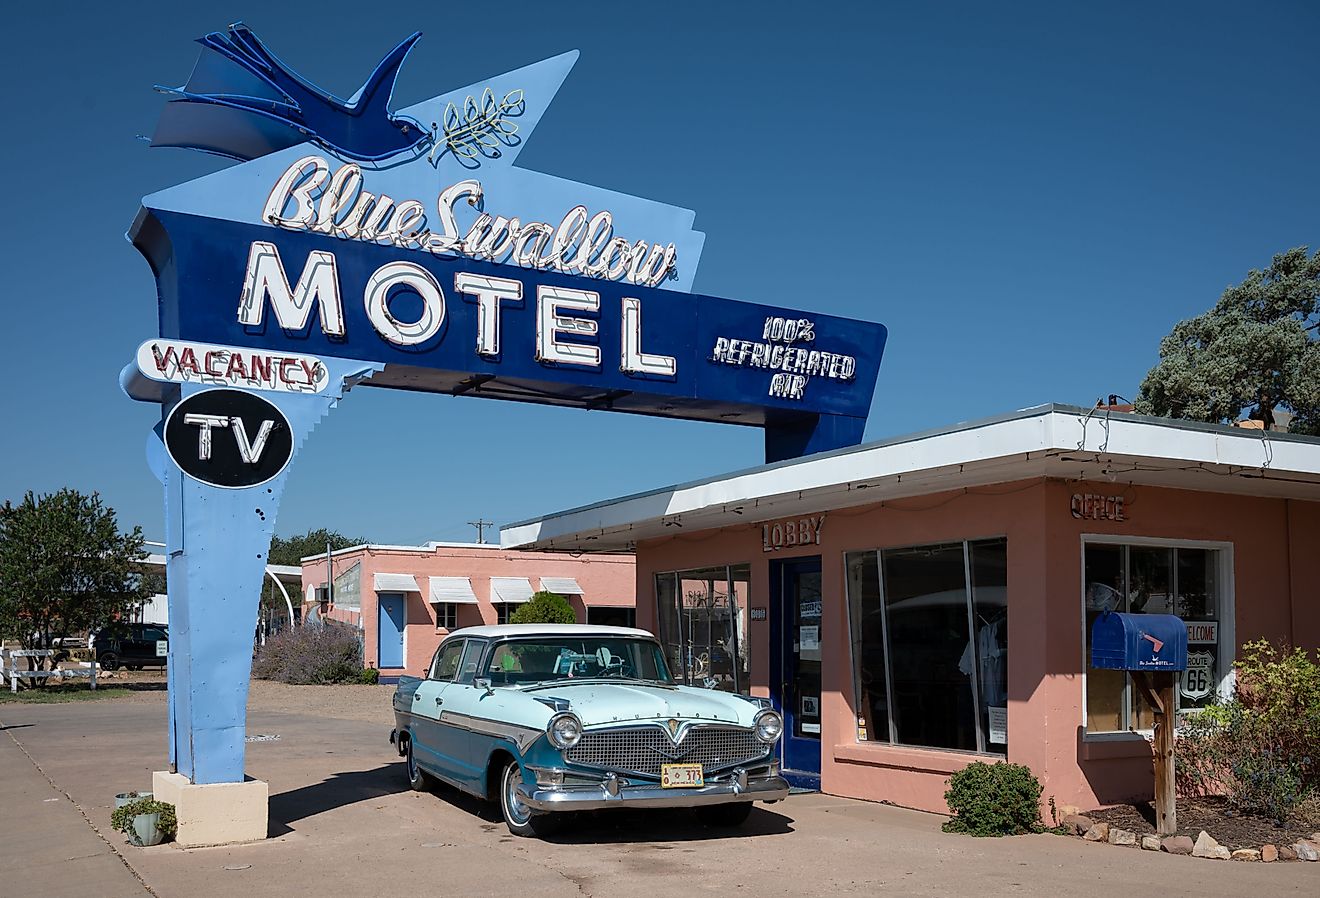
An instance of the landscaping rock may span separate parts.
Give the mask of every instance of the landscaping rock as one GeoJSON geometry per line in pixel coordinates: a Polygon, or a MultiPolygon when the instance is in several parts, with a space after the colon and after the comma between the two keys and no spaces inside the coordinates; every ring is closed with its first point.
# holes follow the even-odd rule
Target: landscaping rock
{"type": "Polygon", "coordinates": [[[1110,833],[1110,824],[1104,822],[1093,824],[1083,835],[1084,839],[1090,841],[1107,841],[1110,833]]]}
{"type": "Polygon", "coordinates": [[[1216,842],[1208,833],[1202,830],[1198,836],[1191,854],[1196,857],[1228,860],[1231,856],[1230,851],[1216,842]]]}
{"type": "Polygon", "coordinates": [[[1160,844],[1163,851],[1171,854],[1180,855],[1188,855],[1192,854],[1194,847],[1192,840],[1186,836],[1173,836],[1162,839],[1160,844]]]}
{"type": "Polygon", "coordinates": [[[1131,846],[1136,844],[1137,840],[1135,833],[1118,828],[1111,828],[1108,838],[1108,843],[1118,846],[1131,846]]]}
{"type": "Polygon", "coordinates": [[[1298,859],[1313,862],[1320,861],[1320,843],[1310,840],[1302,840],[1292,846],[1292,850],[1298,859]]]}
{"type": "Polygon", "coordinates": [[[1070,805],[1063,805],[1059,807],[1058,811],[1062,818],[1066,818],[1070,816],[1082,816],[1082,811],[1078,806],[1070,805]]]}
{"type": "Polygon", "coordinates": [[[1260,861],[1262,857],[1262,852],[1255,849],[1236,849],[1231,852],[1231,859],[1235,861],[1251,862],[1256,861],[1260,861]]]}
{"type": "Polygon", "coordinates": [[[1062,818],[1061,825],[1069,829],[1072,834],[1077,835],[1082,835],[1094,825],[1095,821],[1090,818],[1083,815],[1075,814],[1071,814],[1062,818]]]}
{"type": "Polygon", "coordinates": [[[1287,846],[1281,846],[1278,850],[1279,859],[1289,861],[1296,860],[1296,855],[1292,848],[1287,846]]]}
{"type": "Polygon", "coordinates": [[[1262,847],[1261,852],[1261,861],[1265,863],[1271,863],[1279,860],[1279,851],[1277,847],[1271,844],[1267,844],[1262,847]]]}
{"type": "Polygon", "coordinates": [[[1158,851],[1161,849],[1161,843],[1159,838],[1154,835],[1147,834],[1141,836],[1140,842],[1140,846],[1143,850],[1158,851]]]}

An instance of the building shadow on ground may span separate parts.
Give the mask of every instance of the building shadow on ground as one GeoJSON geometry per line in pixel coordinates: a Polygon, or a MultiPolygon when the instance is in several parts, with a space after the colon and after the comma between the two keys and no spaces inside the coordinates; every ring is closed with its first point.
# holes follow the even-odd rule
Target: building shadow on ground
{"type": "Polygon", "coordinates": [[[374,800],[408,790],[400,762],[382,765],[371,770],[336,773],[325,780],[296,789],[272,795],[269,800],[269,837],[277,837],[293,831],[291,824],[327,811],[364,801],[374,800]]]}

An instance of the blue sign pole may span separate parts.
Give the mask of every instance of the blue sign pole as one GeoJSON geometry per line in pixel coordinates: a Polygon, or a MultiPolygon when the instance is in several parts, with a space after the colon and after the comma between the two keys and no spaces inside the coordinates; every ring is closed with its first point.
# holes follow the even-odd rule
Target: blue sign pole
{"type": "MultiPolygon", "coordinates": [[[[262,581],[279,506],[293,460],[318,422],[339,404],[347,386],[381,367],[357,361],[322,359],[329,387],[321,393],[262,393],[283,415],[294,436],[292,456],[276,476],[260,484],[237,488],[212,485],[187,474],[167,456],[158,429],[149,437],[149,458],[164,487],[166,500],[166,570],[170,612],[169,677],[169,754],[171,765],[195,784],[243,782],[245,722],[250,666],[262,581]]],[[[142,377],[135,366],[128,367],[120,381],[131,398],[162,402],[163,419],[175,405],[212,389],[203,385],[163,386],[142,377]]],[[[216,427],[209,437],[216,444],[237,438],[228,427],[216,427]]],[[[202,440],[200,427],[195,427],[197,443],[202,440]]]]}

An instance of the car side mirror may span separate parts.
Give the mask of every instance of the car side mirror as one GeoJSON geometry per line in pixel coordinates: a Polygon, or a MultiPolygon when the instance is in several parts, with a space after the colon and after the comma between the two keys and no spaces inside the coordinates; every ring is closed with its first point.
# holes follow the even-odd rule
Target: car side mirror
{"type": "Polygon", "coordinates": [[[489,678],[478,678],[473,681],[475,687],[484,691],[484,695],[489,696],[494,695],[494,688],[492,682],[489,678]]]}

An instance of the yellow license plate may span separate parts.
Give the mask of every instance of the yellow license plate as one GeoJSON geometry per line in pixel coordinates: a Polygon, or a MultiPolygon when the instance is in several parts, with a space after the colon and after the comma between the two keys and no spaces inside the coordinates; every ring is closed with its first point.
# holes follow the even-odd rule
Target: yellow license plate
{"type": "Polygon", "coordinates": [[[662,788],[692,788],[704,786],[704,775],[702,766],[698,764],[663,764],[661,774],[661,782],[662,788]]]}

